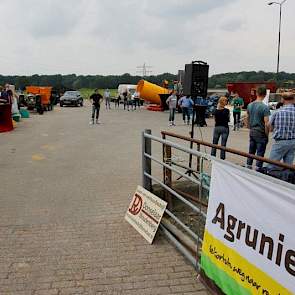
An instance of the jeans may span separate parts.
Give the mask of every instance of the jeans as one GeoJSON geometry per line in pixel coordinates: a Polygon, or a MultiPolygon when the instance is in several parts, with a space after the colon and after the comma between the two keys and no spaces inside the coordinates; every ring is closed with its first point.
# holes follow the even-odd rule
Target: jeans
{"type": "Polygon", "coordinates": [[[170,108],[169,121],[170,122],[174,122],[175,118],[175,113],[176,109],[174,108],[170,108]]]}
{"type": "Polygon", "coordinates": [[[190,112],[189,108],[185,107],[182,108],[183,121],[186,121],[185,119],[186,119],[187,116],[187,121],[188,123],[190,120],[190,112]]]}
{"type": "Polygon", "coordinates": [[[140,103],[139,99],[135,99],[134,102],[135,110],[136,110],[137,105],[139,109],[140,107],[140,103]]]}
{"type": "Polygon", "coordinates": [[[115,107],[119,107],[120,105],[120,99],[116,99],[115,102],[115,107]]]}
{"type": "Polygon", "coordinates": [[[110,100],[112,99],[108,98],[105,98],[106,109],[110,109],[110,100]]]}
{"type": "MultiPolygon", "coordinates": [[[[217,126],[214,128],[213,137],[213,144],[215,144],[217,145],[219,141],[220,136],[221,138],[221,146],[226,146],[227,141],[229,134],[229,128],[222,126],[217,126]]],[[[226,151],[222,150],[220,152],[220,158],[224,160],[225,158],[225,152],[226,151]]],[[[212,148],[211,153],[212,156],[216,156],[216,148],[212,148]]]]}
{"type": "Polygon", "coordinates": [[[238,129],[240,128],[240,124],[241,114],[240,112],[233,112],[234,122],[234,130],[238,129]]]}
{"type": "Polygon", "coordinates": [[[96,113],[96,120],[98,120],[100,108],[100,106],[94,106],[93,104],[92,109],[92,121],[94,121],[95,115],[96,113]]]}
{"type": "MultiPolygon", "coordinates": [[[[276,141],[273,143],[269,158],[272,160],[276,160],[279,161],[283,160],[284,163],[291,165],[293,165],[294,158],[295,152],[295,139],[291,139],[293,140],[282,140],[276,141]]],[[[274,165],[269,164],[268,167],[274,167],[274,165]]]]}
{"type": "Polygon", "coordinates": [[[135,109],[136,111],[136,104],[135,100],[131,100],[130,102],[131,108],[133,111],[135,109]]]}
{"type": "MultiPolygon", "coordinates": [[[[249,153],[250,154],[259,156],[264,157],[265,152],[268,141],[268,138],[266,137],[258,137],[250,136],[249,153]]],[[[248,158],[247,161],[247,165],[250,169],[251,168],[253,163],[253,159],[252,158],[248,158]]],[[[257,168],[261,168],[263,166],[263,162],[260,161],[256,161],[256,166],[257,168]]]]}

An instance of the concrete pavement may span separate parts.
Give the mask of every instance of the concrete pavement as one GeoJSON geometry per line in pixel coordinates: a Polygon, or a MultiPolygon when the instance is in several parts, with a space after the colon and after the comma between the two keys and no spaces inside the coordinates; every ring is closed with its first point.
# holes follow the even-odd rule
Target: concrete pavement
{"type": "MultiPolygon", "coordinates": [[[[163,237],[159,236],[151,247],[124,220],[124,215],[132,195],[137,185],[141,183],[141,131],[147,128],[158,134],[163,129],[168,129],[168,114],[145,111],[102,110],[101,117],[102,124],[89,126],[90,106],[81,108],[58,108],[41,116],[35,114],[29,119],[23,120],[13,132],[0,135],[0,294],[177,294],[207,294],[203,287],[196,279],[196,273],[180,254],[163,237]]],[[[189,127],[179,125],[173,130],[188,135],[189,127]]],[[[211,129],[205,127],[203,137],[211,140],[211,129]]],[[[159,146],[155,151],[161,151],[159,146]]]]}

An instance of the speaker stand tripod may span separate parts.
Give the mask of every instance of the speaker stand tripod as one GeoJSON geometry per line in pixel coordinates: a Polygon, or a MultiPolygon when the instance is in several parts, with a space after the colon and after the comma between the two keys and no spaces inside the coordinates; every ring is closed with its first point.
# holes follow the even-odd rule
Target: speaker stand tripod
{"type": "MultiPolygon", "coordinates": [[[[192,171],[192,163],[193,157],[191,153],[189,156],[189,169],[184,173],[190,176],[194,176],[197,180],[199,180],[199,176],[195,173],[197,172],[192,171]]],[[[194,133],[195,123],[196,111],[194,106],[193,109],[192,121],[190,135],[191,139],[194,139],[194,133]]],[[[190,141],[190,149],[193,149],[193,143],[194,142],[190,141]]],[[[181,176],[176,180],[180,180],[183,176],[181,176]]]]}

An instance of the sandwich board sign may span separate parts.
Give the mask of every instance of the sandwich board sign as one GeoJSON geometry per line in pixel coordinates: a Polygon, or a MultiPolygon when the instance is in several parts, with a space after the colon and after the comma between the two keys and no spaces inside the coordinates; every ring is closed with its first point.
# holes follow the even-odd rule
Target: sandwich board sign
{"type": "Polygon", "coordinates": [[[224,294],[237,295],[259,294],[264,295],[282,295],[295,294],[295,246],[294,223],[295,201],[295,186],[290,184],[261,175],[252,172],[226,163],[214,160],[212,164],[211,184],[205,231],[202,248],[201,263],[202,276],[216,285],[224,294]]]}
{"type": "Polygon", "coordinates": [[[167,202],[166,202],[142,187],[138,186],[136,191],[129,206],[125,216],[125,220],[133,226],[151,245],[154,238],[167,205],[167,202]]]}

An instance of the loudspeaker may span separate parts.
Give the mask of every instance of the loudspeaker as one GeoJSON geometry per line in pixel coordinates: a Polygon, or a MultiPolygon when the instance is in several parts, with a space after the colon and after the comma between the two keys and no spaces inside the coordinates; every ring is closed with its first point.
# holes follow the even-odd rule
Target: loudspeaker
{"type": "Polygon", "coordinates": [[[189,95],[195,98],[199,96],[205,98],[207,97],[208,83],[209,66],[207,63],[200,61],[194,61],[190,64],[186,64],[185,67],[185,71],[183,92],[185,95],[189,95]]]}

